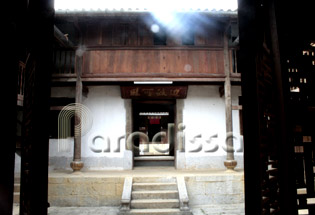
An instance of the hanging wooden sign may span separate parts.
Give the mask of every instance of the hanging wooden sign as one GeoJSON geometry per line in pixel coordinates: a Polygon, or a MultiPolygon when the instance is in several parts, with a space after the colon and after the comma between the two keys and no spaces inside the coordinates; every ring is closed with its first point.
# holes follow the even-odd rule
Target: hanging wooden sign
{"type": "Polygon", "coordinates": [[[125,99],[144,99],[148,98],[153,99],[183,99],[187,97],[187,94],[188,86],[121,86],[121,97],[125,99]]]}

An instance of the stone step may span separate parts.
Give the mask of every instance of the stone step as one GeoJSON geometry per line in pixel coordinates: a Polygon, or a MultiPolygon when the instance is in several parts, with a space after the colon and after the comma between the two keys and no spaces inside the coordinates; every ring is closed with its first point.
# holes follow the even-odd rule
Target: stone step
{"type": "Polygon", "coordinates": [[[16,203],[20,203],[20,193],[18,192],[14,192],[14,197],[13,202],[16,203]]]}
{"type": "Polygon", "coordinates": [[[157,161],[153,160],[141,161],[137,160],[139,161],[134,161],[134,166],[137,167],[163,167],[167,166],[168,167],[173,167],[175,166],[174,161],[169,161],[165,160],[167,161],[159,160],[157,161]]]}
{"type": "Polygon", "coordinates": [[[133,179],[133,183],[176,183],[176,178],[174,177],[134,177],[133,179]]]}
{"type": "Polygon", "coordinates": [[[177,190],[177,184],[172,182],[168,182],[166,183],[134,183],[133,186],[133,190],[135,191],[152,190],[177,190]]]}
{"type": "Polygon", "coordinates": [[[307,189],[305,188],[298,188],[297,191],[297,195],[306,195],[307,193],[307,189]]]}
{"type": "Polygon", "coordinates": [[[134,160],[137,161],[174,161],[174,156],[141,156],[137,157],[134,157],[134,160]]]}
{"type": "Polygon", "coordinates": [[[20,184],[16,183],[14,185],[14,192],[20,192],[20,184]]]}
{"type": "Polygon", "coordinates": [[[298,211],[298,215],[309,215],[309,213],[308,209],[299,209],[298,211]]]}
{"type": "Polygon", "coordinates": [[[181,213],[179,209],[131,209],[130,212],[130,214],[135,215],[180,215],[181,213]]]}
{"type": "Polygon", "coordinates": [[[162,208],[179,208],[179,200],[177,199],[137,199],[131,201],[131,208],[134,209],[145,209],[162,208]]]}
{"type": "Polygon", "coordinates": [[[155,190],[157,191],[152,190],[150,191],[132,191],[132,199],[178,199],[178,197],[179,195],[177,190],[155,190]]]}

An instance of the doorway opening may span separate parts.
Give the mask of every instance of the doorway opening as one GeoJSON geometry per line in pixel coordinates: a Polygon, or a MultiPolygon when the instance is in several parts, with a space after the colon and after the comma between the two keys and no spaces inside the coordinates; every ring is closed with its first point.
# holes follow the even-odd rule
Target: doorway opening
{"type": "Polygon", "coordinates": [[[174,162],[175,130],[176,100],[132,100],[133,120],[133,132],[140,132],[145,134],[134,140],[134,166],[174,166],[174,162]]]}

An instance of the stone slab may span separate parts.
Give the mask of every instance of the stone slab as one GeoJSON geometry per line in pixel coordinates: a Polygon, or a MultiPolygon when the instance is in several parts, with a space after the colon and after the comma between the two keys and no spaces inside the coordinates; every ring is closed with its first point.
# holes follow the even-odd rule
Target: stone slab
{"type": "Polygon", "coordinates": [[[81,207],[85,207],[92,206],[96,207],[113,206],[120,206],[125,177],[133,177],[136,183],[160,183],[161,176],[168,178],[168,180],[163,182],[171,183],[175,182],[176,177],[180,176],[184,177],[186,184],[187,192],[189,199],[189,207],[208,205],[224,206],[228,204],[240,205],[244,205],[244,173],[241,171],[228,172],[224,170],[192,171],[181,171],[170,168],[163,169],[159,168],[140,168],[130,171],[109,171],[83,172],[79,174],[74,174],[70,172],[55,172],[49,174],[49,201],[52,207],[57,206],[68,207],[72,206],[81,207]]]}

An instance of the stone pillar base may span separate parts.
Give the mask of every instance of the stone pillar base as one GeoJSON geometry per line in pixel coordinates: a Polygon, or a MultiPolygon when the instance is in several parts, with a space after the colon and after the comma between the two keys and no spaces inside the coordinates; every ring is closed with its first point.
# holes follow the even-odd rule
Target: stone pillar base
{"type": "Polygon", "coordinates": [[[237,161],[233,160],[227,160],[225,161],[224,162],[224,166],[229,170],[234,170],[234,169],[237,165],[237,161]]]}
{"type": "Polygon", "coordinates": [[[74,172],[79,171],[83,168],[84,164],[82,161],[72,161],[70,165],[74,172]]]}

